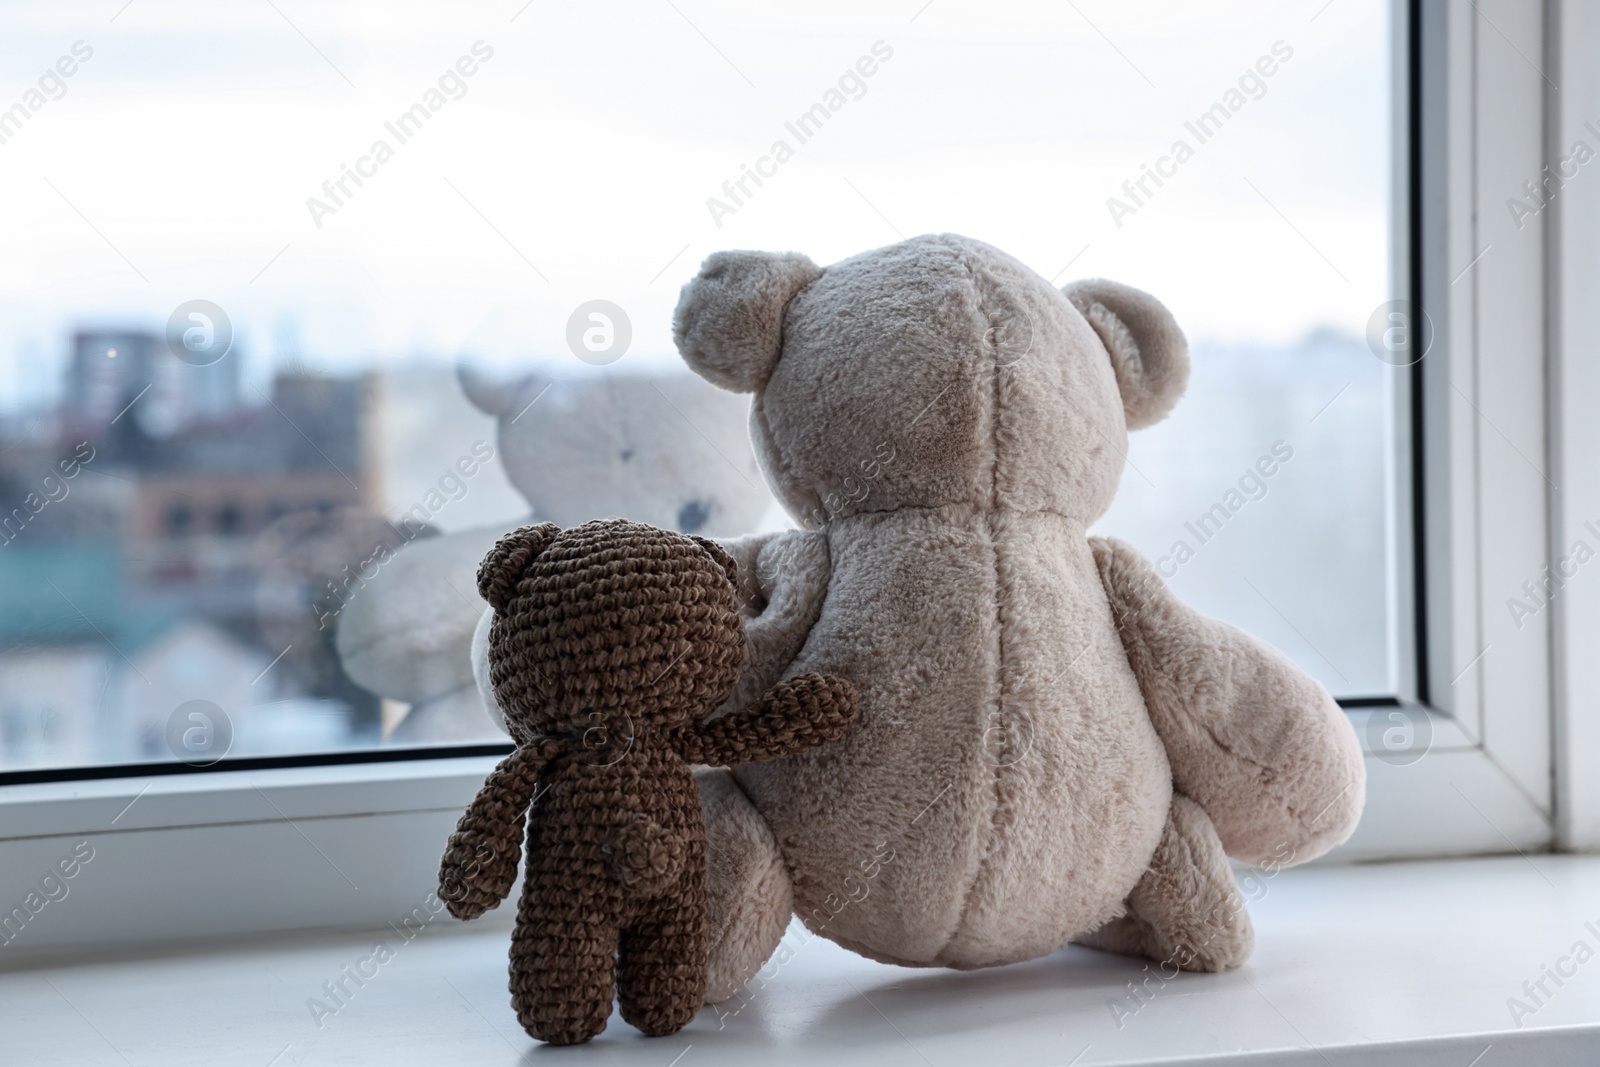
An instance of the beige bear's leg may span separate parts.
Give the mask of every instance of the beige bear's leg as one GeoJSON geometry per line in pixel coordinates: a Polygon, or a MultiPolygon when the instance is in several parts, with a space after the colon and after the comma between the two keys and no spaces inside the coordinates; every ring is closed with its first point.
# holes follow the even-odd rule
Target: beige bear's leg
{"type": "Polygon", "coordinates": [[[727,770],[703,770],[695,774],[707,826],[708,864],[708,900],[710,941],[706,993],[708,1004],[726,1000],[742,989],[773,953],[790,920],[793,907],[791,882],[779,848],[767,824],[727,770]]]}
{"type": "Polygon", "coordinates": [[[1206,812],[1186,796],[1174,793],[1166,829],[1145,873],[1128,896],[1127,914],[1076,940],[1082,945],[1126,955],[1140,956],[1161,962],[1166,967],[1197,971],[1220,971],[1235,968],[1246,960],[1253,949],[1253,930],[1219,839],[1206,812]]]}

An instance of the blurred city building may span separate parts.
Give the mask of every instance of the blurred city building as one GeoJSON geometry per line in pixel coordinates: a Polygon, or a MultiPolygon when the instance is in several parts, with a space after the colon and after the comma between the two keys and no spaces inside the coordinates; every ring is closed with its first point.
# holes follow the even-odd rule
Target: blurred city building
{"type": "MultiPolygon", "coordinates": [[[[163,757],[165,716],[183,699],[205,698],[231,709],[266,707],[305,723],[262,724],[256,710],[246,714],[258,742],[342,733],[350,744],[375,741],[380,719],[380,701],[341,678],[330,648],[272,646],[273,619],[295,610],[314,620],[314,603],[332,574],[297,572],[291,584],[268,550],[276,524],[316,525],[350,512],[368,515],[368,541],[382,535],[380,490],[370,440],[378,387],[372,374],[336,377],[304,371],[279,371],[265,389],[243,389],[239,352],[203,367],[176,359],[156,333],[98,328],[73,334],[62,401],[56,411],[0,424],[0,637],[0,763],[15,766],[41,761],[101,763],[163,757]],[[263,595],[262,575],[273,572],[271,595],[263,595]]],[[[334,556],[359,559],[372,545],[342,543],[334,556]]],[[[303,645],[324,642],[313,626],[303,645]]]]}

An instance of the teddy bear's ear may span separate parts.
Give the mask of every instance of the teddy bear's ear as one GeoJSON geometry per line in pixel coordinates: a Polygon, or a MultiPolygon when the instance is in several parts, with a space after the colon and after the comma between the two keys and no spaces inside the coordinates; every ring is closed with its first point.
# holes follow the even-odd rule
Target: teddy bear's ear
{"type": "Polygon", "coordinates": [[[457,377],[463,393],[474,406],[484,413],[496,416],[506,413],[515,398],[520,384],[518,380],[500,380],[477,368],[462,363],[457,365],[457,377]]]}
{"type": "Polygon", "coordinates": [[[721,568],[736,591],[739,586],[738,568],[734,559],[720,544],[713,540],[696,535],[688,535],[704,549],[721,568]]]}
{"type": "Polygon", "coordinates": [[[541,374],[516,374],[502,376],[462,363],[457,365],[457,379],[464,395],[471,404],[483,413],[499,418],[523,410],[553,384],[552,380],[541,374]]]}
{"type": "Polygon", "coordinates": [[[674,338],[681,355],[691,368],[717,386],[735,392],[754,392],[764,385],[779,355],[784,311],[792,297],[823,273],[808,257],[797,253],[772,253],[749,251],[722,251],[707,257],[698,276],[683,287],[674,317],[674,338]]]}
{"type": "Polygon", "coordinates": [[[1186,339],[1170,311],[1153,296],[1132,287],[1104,279],[1088,279],[1069,284],[1062,290],[1072,304],[1084,315],[1108,351],[1122,397],[1127,428],[1134,431],[1155,424],[1165,417],[1183,394],[1190,374],[1186,339]]]}
{"type": "Polygon", "coordinates": [[[515,594],[517,584],[529,563],[540,555],[561,530],[556,524],[547,522],[534,525],[526,525],[502,536],[481,562],[477,574],[478,589],[483,599],[488,602],[496,613],[503,613],[510,600],[515,594]]]}

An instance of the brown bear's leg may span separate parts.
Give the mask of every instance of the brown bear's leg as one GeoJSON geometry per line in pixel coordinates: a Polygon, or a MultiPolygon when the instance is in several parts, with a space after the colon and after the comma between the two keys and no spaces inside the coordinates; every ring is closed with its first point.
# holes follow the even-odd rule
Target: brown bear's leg
{"type": "Polygon", "coordinates": [[[1204,810],[1186,796],[1174,792],[1166,829],[1147,870],[1127,898],[1127,914],[1076,940],[1083,945],[1121,954],[1146,957],[1166,965],[1193,971],[1225,971],[1241,965],[1253,949],[1253,930],[1217,834],[1204,810]]]}
{"type": "Polygon", "coordinates": [[[753,977],[776,949],[793,912],[792,886],[783,857],[769,827],[727,770],[706,770],[695,774],[707,828],[708,860],[709,953],[707,970],[706,1003],[716,1003],[732,997],[753,977]]]}
{"type": "Polygon", "coordinates": [[[523,1028],[534,1038],[554,1044],[574,1044],[588,1040],[604,1030],[612,1010],[617,931],[610,923],[559,918],[551,915],[522,915],[513,936],[510,955],[512,1005],[523,1028]]]}
{"type": "Polygon", "coordinates": [[[621,932],[617,966],[619,1004],[622,1018],[648,1036],[663,1036],[676,1032],[693,1019],[705,1000],[705,961],[707,957],[706,914],[703,878],[688,874],[664,896],[644,908],[640,917],[621,932]]]}

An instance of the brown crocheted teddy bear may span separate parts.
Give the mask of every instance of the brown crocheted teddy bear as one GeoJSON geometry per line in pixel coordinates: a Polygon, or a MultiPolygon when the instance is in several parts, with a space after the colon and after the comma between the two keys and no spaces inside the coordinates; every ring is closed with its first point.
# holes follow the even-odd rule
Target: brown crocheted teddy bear
{"type": "Polygon", "coordinates": [[[813,673],[778,682],[753,708],[709,722],[703,718],[732,694],[743,661],[744,641],[733,560],[711,540],[612,519],[560,531],[553,523],[523,527],[503,537],[479,566],[478,589],[494,610],[489,649],[492,685],[517,749],[493,771],[451,835],[441,866],[439,895],[458,919],[474,919],[506,898],[515,878],[527,814],[527,867],[510,954],[512,1005],[529,1035],[558,1045],[586,1041],[604,1029],[612,1008],[614,972],[623,1019],[649,1035],[673,1034],[693,1018],[704,998],[708,949],[705,825],[689,763],[723,766],[782,757],[841,737],[855,714],[856,692],[843,680],[813,673]]]}

